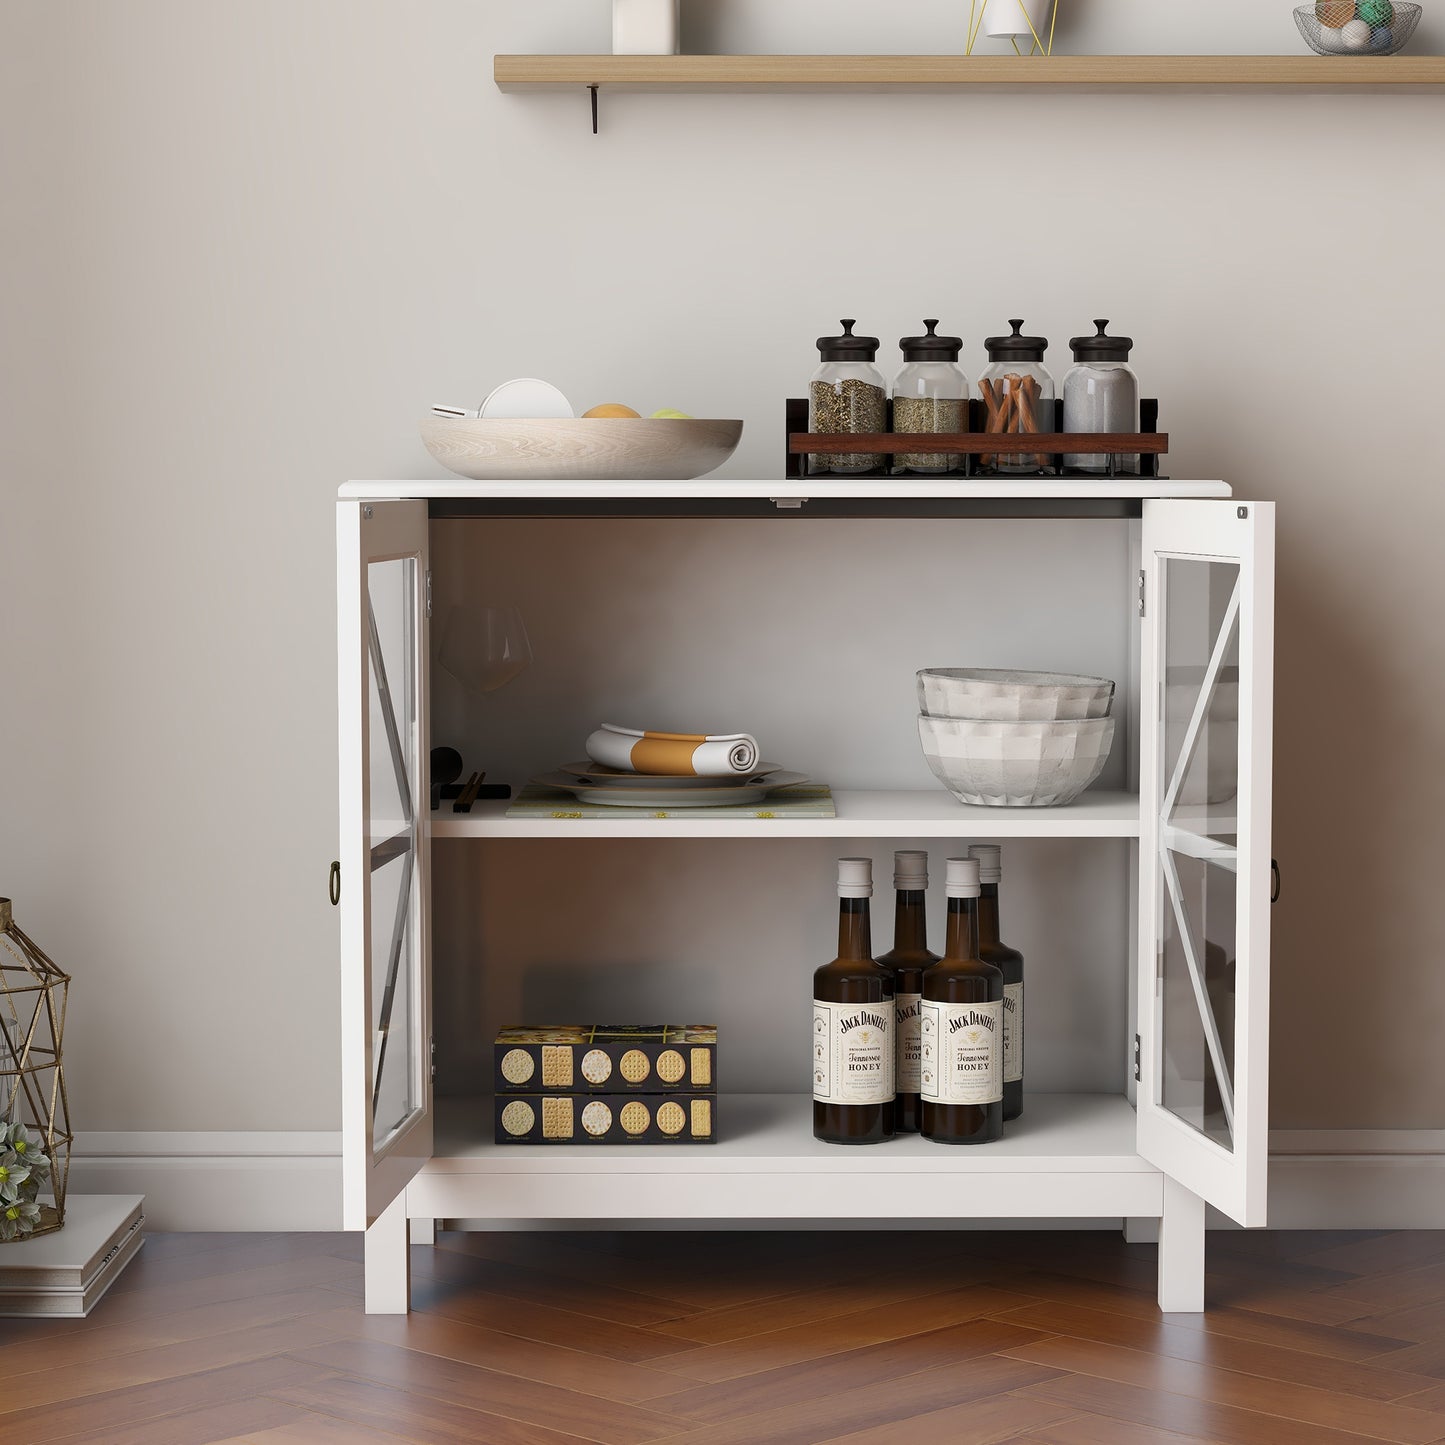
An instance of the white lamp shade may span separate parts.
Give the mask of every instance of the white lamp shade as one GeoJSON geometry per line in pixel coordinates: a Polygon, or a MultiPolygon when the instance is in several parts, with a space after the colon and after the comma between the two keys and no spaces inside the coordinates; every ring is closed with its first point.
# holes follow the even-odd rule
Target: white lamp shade
{"type": "Polygon", "coordinates": [[[984,33],[993,38],[1030,37],[1037,33],[1041,38],[1045,34],[1052,0],[988,0],[982,23],[984,33]],[[1034,23],[1031,32],[1029,20],[1034,23]]]}

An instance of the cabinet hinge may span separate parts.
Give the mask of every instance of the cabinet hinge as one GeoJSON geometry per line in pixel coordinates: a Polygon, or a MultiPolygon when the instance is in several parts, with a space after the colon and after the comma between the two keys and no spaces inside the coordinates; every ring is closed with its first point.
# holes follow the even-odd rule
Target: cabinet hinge
{"type": "Polygon", "coordinates": [[[1141,1075],[1141,1037],[1137,1032],[1134,1036],[1134,1056],[1133,1060],[1134,1070],[1133,1075],[1135,1082],[1142,1082],[1141,1075]]]}
{"type": "Polygon", "coordinates": [[[432,570],[428,568],[425,573],[425,618],[430,619],[433,614],[432,570]]]}
{"type": "Polygon", "coordinates": [[[1141,569],[1138,574],[1137,592],[1138,614],[1142,619],[1146,614],[1146,573],[1141,569]]]}
{"type": "Polygon", "coordinates": [[[430,1069],[430,1075],[434,1080],[437,1071],[435,1061],[436,1047],[434,1037],[429,1037],[428,1043],[429,1047],[430,1069]]]}

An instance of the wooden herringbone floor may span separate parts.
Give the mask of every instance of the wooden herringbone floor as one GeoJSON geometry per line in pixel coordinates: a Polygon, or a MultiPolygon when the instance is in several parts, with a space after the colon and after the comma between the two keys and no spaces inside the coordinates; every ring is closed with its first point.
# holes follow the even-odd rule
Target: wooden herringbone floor
{"type": "Polygon", "coordinates": [[[1154,1251],[1105,1234],[908,1234],[880,1230],[863,1234],[686,1234],[442,1235],[438,1247],[413,1249],[414,1313],[406,1319],[363,1316],[358,1238],[334,1235],[156,1235],[87,1322],[0,1321],[0,1440],[155,1445],[253,1441],[257,1445],[393,1445],[399,1441],[510,1445],[815,1445],[977,1445],[1004,1440],[1049,1445],[1128,1445],[1189,1440],[1244,1445],[1342,1445],[1367,1439],[1414,1445],[1445,1439],[1445,1236],[1430,1233],[1212,1234],[1207,1315],[1159,1317],[1153,1301],[1154,1251]]]}

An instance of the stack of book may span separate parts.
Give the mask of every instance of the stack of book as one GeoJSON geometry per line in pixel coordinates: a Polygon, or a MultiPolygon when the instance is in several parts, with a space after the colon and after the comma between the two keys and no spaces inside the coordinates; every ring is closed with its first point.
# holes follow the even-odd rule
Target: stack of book
{"type": "Polygon", "coordinates": [[[102,1296],[141,1247],[143,1240],[143,1197],[123,1195],[71,1195],[67,1199],[65,1225],[55,1233],[0,1244],[0,1317],[53,1316],[84,1317],[102,1296]]]}

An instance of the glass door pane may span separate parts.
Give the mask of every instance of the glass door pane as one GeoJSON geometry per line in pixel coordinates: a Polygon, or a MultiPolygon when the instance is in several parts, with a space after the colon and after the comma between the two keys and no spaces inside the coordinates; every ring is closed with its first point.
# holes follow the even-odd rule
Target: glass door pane
{"type": "Polygon", "coordinates": [[[417,714],[416,558],[407,557],[368,562],[366,598],[369,752],[368,766],[369,802],[366,824],[369,855],[373,1150],[378,1154],[418,1108],[419,1074],[415,1021],[422,963],[416,919],[418,887],[420,744],[417,714]]]}
{"type": "Polygon", "coordinates": [[[1235,1148],[1234,1066],[1237,938],[1239,745],[1241,569],[1237,563],[1190,557],[1162,558],[1163,609],[1158,838],[1160,1065],[1155,1077],[1156,1102],[1227,1151],[1235,1148]]]}

